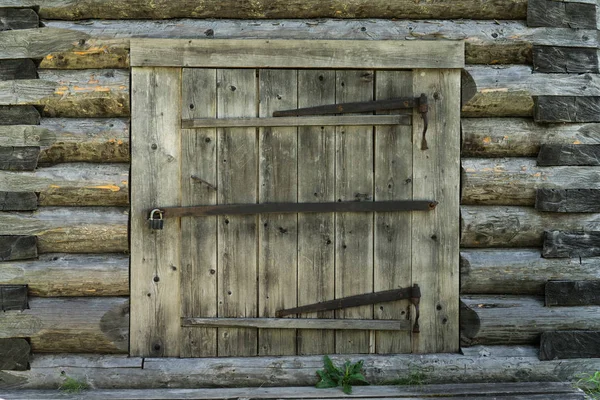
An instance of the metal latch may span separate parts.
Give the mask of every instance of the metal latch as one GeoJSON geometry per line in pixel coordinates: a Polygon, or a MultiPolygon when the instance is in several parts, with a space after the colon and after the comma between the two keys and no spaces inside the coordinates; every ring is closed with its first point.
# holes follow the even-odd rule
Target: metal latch
{"type": "Polygon", "coordinates": [[[420,97],[414,98],[410,97],[396,98],[381,100],[358,102],[334,104],[278,111],[273,112],[273,117],[296,116],[307,116],[333,114],[354,113],[414,108],[417,107],[424,123],[424,127],[422,135],[421,149],[424,150],[428,149],[426,138],[426,134],[428,127],[428,100],[426,94],[422,93],[420,97]]]}

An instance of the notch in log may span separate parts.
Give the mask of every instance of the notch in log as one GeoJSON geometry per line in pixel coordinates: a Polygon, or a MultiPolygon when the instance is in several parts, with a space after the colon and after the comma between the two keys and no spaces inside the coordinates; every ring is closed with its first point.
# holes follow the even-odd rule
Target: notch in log
{"type": "Polygon", "coordinates": [[[589,281],[548,281],[545,287],[545,301],[547,307],[558,306],[577,306],[600,305],[600,280],[591,280],[589,281]]]}
{"type": "Polygon", "coordinates": [[[20,371],[27,370],[29,367],[31,348],[29,343],[24,339],[19,339],[11,338],[9,339],[0,339],[0,370],[16,370],[20,371]]]}
{"type": "Polygon", "coordinates": [[[532,51],[533,59],[534,71],[542,73],[600,73],[599,65],[598,50],[594,48],[579,48],[565,47],[543,46],[534,46],[532,51]]]}
{"type": "Polygon", "coordinates": [[[562,144],[543,144],[540,149],[537,160],[537,166],[600,166],[600,144],[583,144],[579,145],[571,144],[566,145],[562,144]]]}
{"type": "Polygon", "coordinates": [[[536,200],[535,207],[538,211],[551,212],[586,213],[595,213],[600,212],[600,189],[537,189],[536,194],[536,200]]]}
{"type": "Polygon", "coordinates": [[[534,96],[534,120],[537,122],[548,122],[552,123],[561,122],[600,122],[600,96],[534,96]]]}
{"type": "Polygon", "coordinates": [[[0,105],[0,125],[39,125],[41,117],[40,114],[34,106],[10,106],[0,105]]]}
{"type": "Polygon", "coordinates": [[[35,192],[12,192],[0,191],[0,211],[32,211],[38,209],[38,198],[35,192]]]}
{"type": "Polygon", "coordinates": [[[600,256],[600,231],[577,232],[559,231],[545,231],[543,245],[542,256],[548,258],[560,258],[589,257],[600,256]]]}
{"type": "Polygon", "coordinates": [[[40,151],[40,147],[36,146],[25,146],[21,147],[3,146],[0,149],[0,170],[19,171],[33,171],[37,167],[40,151]]]}
{"type": "Polygon", "coordinates": [[[37,237],[29,235],[0,235],[0,261],[21,260],[35,258],[38,256],[37,247],[37,237]]]}
{"type": "Polygon", "coordinates": [[[552,332],[543,332],[541,336],[539,360],[573,359],[574,358],[596,358],[600,357],[600,331],[556,331],[552,332]]]}
{"type": "Polygon", "coordinates": [[[527,25],[530,27],[550,27],[580,29],[597,29],[596,12],[596,5],[581,3],[550,0],[529,0],[527,7],[527,25]]]}
{"type": "Polygon", "coordinates": [[[27,285],[0,285],[0,309],[3,311],[8,311],[15,310],[22,311],[29,308],[28,302],[27,285]]]}
{"type": "Polygon", "coordinates": [[[18,8],[6,8],[0,9],[0,31],[24,29],[31,29],[39,27],[39,18],[35,10],[28,8],[18,8]]]}

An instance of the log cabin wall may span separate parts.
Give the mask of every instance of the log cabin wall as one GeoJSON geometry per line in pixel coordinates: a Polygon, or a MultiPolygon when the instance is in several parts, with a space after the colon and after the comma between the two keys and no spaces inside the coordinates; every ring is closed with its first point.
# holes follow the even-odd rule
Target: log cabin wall
{"type": "MultiPolygon", "coordinates": [[[[123,2],[92,0],[75,4],[58,0],[8,0],[0,4],[0,261],[0,284],[28,284],[28,310],[5,312],[0,319],[0,355],[10,353],[0,370],[27,369],[29,353],[128,353],[128,283],[129,63],[129,39],[136,37],[167,38],[231,38],[465,40],[467,66],[463,77],[461,239],[461,345],[538,345],[544,331],[542,358],[599,355],[582,352],[581,344],[598,349],[599,312],[597,282],[600,278],[600,161],[600,81],[598,55],[597,5],[594,0],[456,0],[451,2],[371,1],[339,2],[330,7],[319,1],[294,2],[273,0],[267,2],[209,1],[197,6],[188,1],[123,2]],[[581,343],[564,355],[564,342],[581,343]]],[[[117,358],[92,364],[99,368],[140,368],[141,360],[117,358]]],[[[18,385],[15,375],[0,375],[0,384],[18,385]]],[[[43,359],[41,368],[57,367],[52,358],[43,359]]],[[[86,370],[89,360],[74,362],[86,370]]]]}

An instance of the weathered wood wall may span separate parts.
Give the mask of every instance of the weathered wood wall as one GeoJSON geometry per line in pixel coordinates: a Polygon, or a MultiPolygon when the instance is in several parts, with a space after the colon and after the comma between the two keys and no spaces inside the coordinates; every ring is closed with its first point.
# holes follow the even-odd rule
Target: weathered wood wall
{"type": "MultiPolygon", "coordinates": [[[[33,352],[127,352],[128,237],[129,137],[129,39],[134,38],[317,38],[379,40],[396,39],[465,40],[466,74],[463,82],[462,135],[461,277],[463,345],[503,343],[539,343],[541,332],[568,329],[600,330],[593,304],[550,310],[542,299],[549,280],[584,281],[600,280],[597,236],[588,233],[600,230],[600,212],[596,206],[600,188],[596,146],[600,143],[600,95],[598,15],[594,1],[512,0],[467,0],[417,3],[406,0],[391,2],[353,0],[326,5],[318,1],[256,1],[241,5],[236,2],[210,0],[198,6],[185,1],[132,1],[92,0],[75,4],[64,0],[4,0],[0,6],[0,261],[0,284],[29,284],[30,311],[0,319],[2,337],[29,338],[33,352]],[[578,233],[590,238],[583,254],[561,238],[578,233]],[[65,330],[59,332],[50,325],[65,318],[65,330]],[[563,258],[547,258],[556,249],[563,258]],[[16,317],[26,328],[16,329],[16,317]]],[[[28,388],[55,384],[43,375],[29,386],[27,375],[0,375],[0,385],[13,381],[28,388]]],[[[22,347],[13,365],[22,365],[27,346],[22,347]]],[[[108,375],[102,386],[110,387],[112,375],[108,375]]],[[[546,354],[563,354],[546,348],[546,354]]]]}

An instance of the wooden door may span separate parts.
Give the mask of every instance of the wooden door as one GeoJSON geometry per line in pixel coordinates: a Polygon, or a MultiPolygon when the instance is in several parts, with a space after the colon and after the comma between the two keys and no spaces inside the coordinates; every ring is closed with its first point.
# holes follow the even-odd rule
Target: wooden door
{"type": "Polygon", "coordinates": [[[353,353],[453,352],[458,350],[459,137],[460,71],[464,59],[462,42],[258,41],[133,40],[132,46],[131,343],[131,355],[197,357],[353,353]],[[165,218],[163,230],[151,230],[148,218],[150,210],[161,207],[269,203],[371,202],[426,199],[439,202],[434,211],[303,213],[204,216],[165,218]],[[429,98],[427,149],[422,146],[424,120],[416,108],[322,118],[309,122],[301,116],[283,126],[273,126],[273,111],[321,105],[419,96],[422,92],[429,98]],[[421,288],[419,334],[412,331],[416,311],[409,299],[275,319],[277,310],[355,295],[417,285],[421,288]]]}

